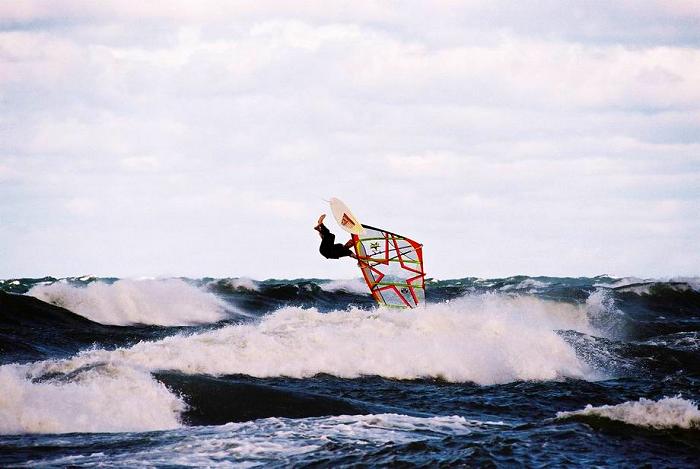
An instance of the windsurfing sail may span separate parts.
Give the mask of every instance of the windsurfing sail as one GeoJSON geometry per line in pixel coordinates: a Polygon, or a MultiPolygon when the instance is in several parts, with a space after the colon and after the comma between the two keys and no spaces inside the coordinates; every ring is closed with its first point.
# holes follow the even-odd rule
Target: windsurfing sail
{"type": "Polygon", "coordinates": [[[425,275],[423,267],[422,244],[400,235],[367,225],[362,225],[364,231],[360,234],[353,234],[355,252],[365,280],[374,298],[380,305],[403,308],[414,308],[425,302],[425,275]]]}

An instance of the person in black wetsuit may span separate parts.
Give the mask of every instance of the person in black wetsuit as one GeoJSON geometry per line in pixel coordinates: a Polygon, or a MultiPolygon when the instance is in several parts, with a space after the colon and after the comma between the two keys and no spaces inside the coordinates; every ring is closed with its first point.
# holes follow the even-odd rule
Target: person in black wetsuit
{"type": "Polygon", "coordinates": [[[322,240],[319,249],[320,253],[327,259],[338,259],[344,257],[348,257],[357,258],[350,249],[353,243],[351,238],[346,244],[334,243],[335,239],[335,235],[328,230],[323,223],[325,217],[325,213],[319,217],[317,224],[314,229],[318,232],[322,240]]]}

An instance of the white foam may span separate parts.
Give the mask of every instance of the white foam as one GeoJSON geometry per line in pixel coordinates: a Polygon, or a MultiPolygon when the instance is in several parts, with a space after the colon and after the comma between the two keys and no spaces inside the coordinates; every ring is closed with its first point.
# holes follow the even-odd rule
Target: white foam
{"type": "Polygon", "coordinates": [[[696,331],[691,331],[687,332],[680,332],[652,338],[645,341],[640,341],[635,343],[647,345],[658,346],[679,350],[691,351],[692,352],[700,350],[700,332],[696,331]]]}
{"type": "Polygon", "coordinates": [[[506,285],[500,288],[501,291],[518,290],[526,290],[535,291],[539,289],[543,288],[549,285],[549,283],[536,280],[532,278],[528,278],[515,285],[506,285]]]}
{"type": "Polygon", "coordinates": [[[547,287],[550,284],[547,282],[540,281],[532,278],[528,278],[519,283],[517,287],[518,289],[533,288],[535,289],[547,287]]]}
{"type": "Polygon", "coordinates": [[[631,401],[616,405],[607,405],[595,407],[589,404],[583,410],[557,413],[557,418],[568,418],[578,416],[587,416],[602,417],[634,425],[654,428],[658,429],[677,428],[689,429],[693,428],[700,429],[700,411],[695,402],[677,397],[666,397],[657,401],[642,398],[638,401],[631,401]]]}
{"type": "Polygon", "coordinates": [[[635,277],[625,277],[617,280],[611,283],[607,284],[597,284],[593,286],[602,286],[612,288],[618,288],[627,286],[631,285],[648,283],[654,281],[650,279],[646,279],[635,277]]]}
{"type": "Polygon", "coordinates": [[[577,357],[573,348],[554,331],[558,329],[572,329],[591,334],[585,307],[542,300],[532,297],[511,297],[503,295],[488,294],[466,297],[448,304],[431,305],[424,309],[405,311],[386,310],[370,312],[356,309],[324,313],[311,309],[288,307],[262,318],[259,323],[229,326],[213,331],[185,336],[172,336],[156,342],[144,342],[127,349],[86,351],[67,361],[53,362],[45,371],[67,372],[93,363],[104,362],[140,367],[149,370],[176,370],[186,373],[225,374],[243,374],[260,377],[288,376],[302,378],[324,373],[347,378],[372,375],[401,379],[431,377],[456,382],[470,381],[480,384],[504,383],[522,380],[553,380],[567,377],[593,379],[598,377],[577,357]]]}
{"type": "Polygon", "coordinates": [[[364,280],[357,278],[356,279],[338,280],[334,280],[320,284],[320,288],[325,291],[333,292],[342,291],[357,294],[369,294],[368,288],[364,280]]]}
{"type": "Polygon", "coordinates": [[[259,283],[251,278],[245,277],[241,277],[239,278],[232,278],[224,280],[224,284],[233,289],[238,289],[252,291],[259,291],[259,283]]]}
{"type": "Polygon", "coordinates": [[[627,277],[619,279],[612,283],[608,284],[597,284],[593,286],[621,289],[623,288],[628,291],[638,294],[649,294],[651,287],[659,283],[664,284],[671,283],[673,288],[681,291],[690,289],[700,292],[700,277],[663,277],[654,279],[648,278],[627,277]]]}
{"type": "Polygon", "coordinates": [[[93,367],[81,372],[69,379],[38,382],[31,382],[33,365],[5,365],[0,368],[0,434],[146,431],[179,427],[178,414],[185,409],[185,405],[180,399],[169,392],[165,386],[153,379],[149,373],[128,367],[118,367],[110,365],[93,367]]]}
{"type": "Polygon", "coordinates": [[[334,450],[328,448],[329,441],[345,445],[369,445],[378,446],[390,443],[406,443],[441,439],[447,436],[461,436],[486,427],[504,425],[499,422],[482,422],[465,419],[459,416],[446,416],[425,418],[394,414],[376,414],[295,419],[281,418],[269,418],[243,423],[230,423],[225,425],[174,430],[163,434],[162,441],[144,451],[112,453],[108,456],[101,453],[65,456],[40,462],[54,466],[73,465],[99,465],[108,461],[112,465],[131,467],[150,465],[211,467],[224,465],[249,466],[284,464],[291,465],[289,458],[312,453],[317,456],[334,450]]]}
{"type": "Polygon", "coordinates": [[[700,292],[700,277],[673,277],[668,281],[675,282],[684,282],[688,284],[694,291],[700,292]]]}
{"type": "Polygon", "coordinates": [[[60,281],[49,285],[36,285],[27,293],[42,300],[65,308],[91,320],[104,324],[114,325],[147,324],[170,326],[215,322],[226,318],[226,304],[213,294],[199,289],[179,279],[166,279],[162,280],[120,280],[111,284],[103,282],[94,282],[84,286],[74,286],[60,281]]]}
{"type": "Polygon", "coordinates": [[[606,336],[611,338],[618,337],[623,333],[625,315],[623,311],[616,307],[614,297],[609,289],[598,288],[590,294],[586,300],[586,309],[589,321],[596,328],[598,335],[606,336]]]}

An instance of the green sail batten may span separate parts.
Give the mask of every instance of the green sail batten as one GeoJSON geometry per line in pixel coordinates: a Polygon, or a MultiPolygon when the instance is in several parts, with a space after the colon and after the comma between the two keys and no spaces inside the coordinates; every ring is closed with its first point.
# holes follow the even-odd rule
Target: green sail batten
{"type": "Polygon", "coordinates": [[[382,229],[362,224],[366,231],[364,235],[354,235],[354,247],[365,281],[377,303],[387,308],[398,309],[412,308],[425,303],[425,296],[424,275],[422,255],[422,245],[402,236],[387,231],[382,229]]]}
{"type": "Polygon", "coordinates": [[[415,289],[421,289],[425,287],[421,285],[411,285],[407,283],[403,283],[383,282],[378,282],[373,285],[373,289],[376,286],[391,286],[412,287],[415,289]]]}
{"type": "Polygon", "coordinates": [[[366,258],[362,258],[362,256],[359,260],[366,262],[376,262],[374,263],[382,264],[388,262],[402,262],[405,264],[411,263],[412,264],[420,264],[420,262],[416,260],[405,259],[399,260],[401,259],[388,259],[366,258]]]}

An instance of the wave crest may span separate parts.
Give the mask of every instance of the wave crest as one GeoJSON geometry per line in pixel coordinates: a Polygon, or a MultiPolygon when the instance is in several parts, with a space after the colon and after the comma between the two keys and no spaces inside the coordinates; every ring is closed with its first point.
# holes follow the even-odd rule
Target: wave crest
{"type": "Polygon", "coordinates": [[[700,411],[695,402],[677,397],[666,397],[657,401],[642,398],[638,401],[630,401],[615,405],[606,405],[595,407],[589,404],[581,411],[557,412],[557,418],[563,418],[598,417],[621,422],[632,425],[661,429],[679,428],[684,429],[700,429],[700,411]]]}
{"type": "Polygon", "coordinates": [[[481,295],[410,311],[368,311],[356,309],[321,313],[315,309],[286,307],[253,323],[227,326],[214,331],[184,336],[172,336],[156,342],[143,342],[131,347],[112,351],[96,350],[82,353],[67,362],[56,362],[54,371],[65,372],[97,362],[122,363],[151,370],[173,370],[191,374],[243,374],[258,377],[285,376],[303,378],[325,373],[345,378],[373,375],[398,379],[437,378],[453,382],[473,382],[484,385],[526,380],[551,380],[569,378],[593,379],[597,377],[587,364],[578,358],[573,348],[555,330],[572,329],[590,333],[585,307],[527,297],[511,297],[500,295],[481,295]]]}
{"type": "Polygon", "coordinates": [[[144,431],[176,428],[180,426],[179,416],[186,406],[179,398],[169,392],[165,386],[151,377],[150,373],[127,367],[118,367],[110,365],[93,366],[76,372],[69,377],[32,381],[30,368],[16,365],[0,366],[0,434],[98,432],[144,431]]]}
{"type": "Polygon", "coordinates": [[[368,294],[368,289],[366,284],[363,280],[358,278],[359,279],[333,280],[322,283],[319,285],[322,290],[330,292],[344,292],[362,295],[368,294]]]}
{"type": "Polygon", "coordinates": [[[75,286],[61,281],[48,285],[37,285],[30,289],[28,294],[47,302],[67,309],[93,321],[108,325],[122,325],[141,324],[171,326],[187,325],[216,322],[226,318],[227,304],[213,294],[199,289],[180,279],[155,280],[119,280],[113,283],[94,282],[84,286],[75,286]]]}

